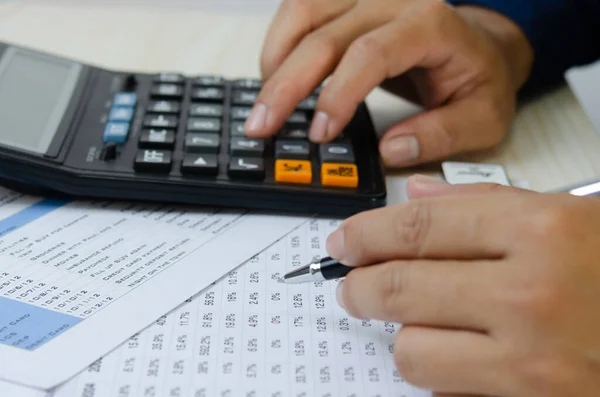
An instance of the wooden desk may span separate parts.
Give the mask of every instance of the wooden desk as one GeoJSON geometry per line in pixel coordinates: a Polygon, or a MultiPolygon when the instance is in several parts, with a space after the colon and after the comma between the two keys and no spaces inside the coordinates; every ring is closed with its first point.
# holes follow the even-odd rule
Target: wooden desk
{"type": "MultiPolygon", "coordinates": [[[[72,4],[51,5],[12,3],[0,5],[0,40],[52,52],[109,68],[149,71],[178,71],[189,74],[212,73],[232,77],[259,77],[259,56],[263,39],[274,9],[274,1],[256,0],[263,5],[257,13],[246,13],[248,7],[235,9],[235,0],[229,1],[230,7],[216,7],[217,2],[210,0],[200,1],[204,7],[192,6],[190,1],[179,0],[170,8],[161,7],[159,1],[152,1],[152,6],[124,6],[110,0],[104,7],[72,4]]],[[[511,178],[529,181],[533,189],[544,191],[600,176],[600,139],[569,89],[565,87],[522,107],[509,137],[503,144],[491,151],[460,157],[460,160],[499,163],[505,165],[511,178]]],[[[405,103],[376,89],[367,99],[378,129],[382,131],[414,110],[405,103]]],[[[391,172],[388,178],[391,202],[397,201],[400,183],[397,177],[411,174],[413,170],[391,172]]]]}

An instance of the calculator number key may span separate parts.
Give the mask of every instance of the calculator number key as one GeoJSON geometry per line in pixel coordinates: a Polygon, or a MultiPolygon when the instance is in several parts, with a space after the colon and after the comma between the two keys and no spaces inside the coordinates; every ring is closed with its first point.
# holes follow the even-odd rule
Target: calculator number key
{"type": "Polygon", "coordinates": [[[180,110],[180,103],[173,101],[151,101],[147,108],[147,113],[155,113],[174,114],[178,114],[180,110]]]}
{"type": "Polygon", "coordinates": [[[312,181],[312,167],[310,161],[300,160],[293,160],[282,159],[276,160],[275,171],[275,178],[276,182],[283,183],[306,184],[310,184],[312,181]]]}
{"type": "Polygon", "coordinates": [[[230,126],[230,135],[234,137],[244,137],[245,135],[245,123],[243,122],[232,122],[230,126]]]}
{"type": "Polygon", "coordinates": [[[236,138],[231,139],[230,146],[230,152],[232,156],[247,157],[262,157],[264,152],[265,148],[264,140],[260,139],[242,138],[236,138]]]}
{"type": "Polygon", "coordinates": [[[321,181],[322,185],[327,186],[341,187],[356,188],[358,185],[358,173],[357,166],[353,164],[339,163],[324,163],[321,167],[321,181]]]}
{"type": "Polygon", "coordinates": [[[231,178],[252,179],[264,179],[265,175],[265,171],[264,162],[262,158],[234,157],[232,157],[229,164],[228,169],[228,174],[231,178]]]}
{"type": "Polygon", "coordinates": [[[187,124],[187,130],[190,131],[213,132],[219,133],[221,129],[221,123],[219,119],[213,118],[189,118],[187,124]]]}
{"type": "Polygon", "coordinates": [[[201,86],[214,87],[223,87],[225,83],[225,79],[223,77],[219,76],[197,76],[193,81],[193,85],[201,86]]]}
{"type": "Polygon", "coordinates": [[[223,113],[223,106],[216,104],[191,104],[189,111],[189,115],[193,117],[222,117],[223,113]]]}
{"type": "Polygon", "coordinates": [[[216,155],[212,154],[186,154],[182,162],[181,169],[182,173],[187,174],[204,175],[208,175],[215,176],[218,172],[218,160],[216,155]]]}
{"type": "Polygon", "coordinates": [[[191,99],[198,101],[198,100],[203,101],[211,101],[218,102],[223,101],[224,97],[224,89],[218,88],[210,87],[212,88],[197,88],[192,91],[191,99]]]}
{"type": "Polygon", "coordinates": [[[182,86],[175,84],[157,84],[152,87],[151,92],[152,97],[157,97],[170,98],[177,99],[182,98],[184,90],[182,86]]]}
{"type": "Polygon", "coordinates": [[[239,105],[253,105],[258,97],[258,91],[252,91],[238,90],[234,91],[232,100],[234,104],[239,105]]]}
{"type": "Polygon", "coordinates": [[[166,128],[173,129],[177,127],[178,123],[178,119],[176,116],[172,116],[160,114],[158,115],[150,115],[145,117],[143,123],[145,128],[166,128]]]}
{"type": "Polygon", "coordinates": [[[142,131],[139,142],[139,147],[142,148],[148,149],[152,148],[157,149],[172,149],[174,145],[175,141],[175,133],[173,130],[161,129],[150,129],[142,131]]]}
{"type": "Polygon", "coordinates": [[[237,120],[244,121],[248,118],[252,109],[251,107],[241,106],[233,106],[231,110],[231,117],[233,120],[237,120]]]}
{"type": "Polygon", "coordinates": [[[139,150],[135,158],[134,168],[136,171],[153,172],[170,172],[172,157],[170,151],[158,150],[139,150]]]}
{"type": "Polygon", "coordinates": [[[240,80],[235,80],[232,84],[233,88],[251,89],[258,90],[262,88],[262,81],[258,79],[238,79],[240,80]]]}
{"type": "Polygon", "coordinates": [[[186,78],[182,75],[177,73],[163,72],[154,77],[154,82],[159,83],[178,84],[176,85],[184,84],[186,78]]]}
{"type": "Polygon", "coordinates": [[[219,135],[215,134],[205,133],[190,133],[185,136],[185,151],[192,153],[218,153],[220,145],[220,139],[219,135]]]}

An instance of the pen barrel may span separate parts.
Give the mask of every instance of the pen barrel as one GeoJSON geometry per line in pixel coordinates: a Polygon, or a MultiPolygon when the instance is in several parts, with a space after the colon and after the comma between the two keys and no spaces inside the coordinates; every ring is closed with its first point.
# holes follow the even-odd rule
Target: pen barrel
{"type": "Polygon", "coordinates": [[[320,266],[322,275],[326,280],[331,280],[345,277],[349,272],[351,268],[341,264],[337,261],[331,258],[324,258],[321,262],[320,266]]]}

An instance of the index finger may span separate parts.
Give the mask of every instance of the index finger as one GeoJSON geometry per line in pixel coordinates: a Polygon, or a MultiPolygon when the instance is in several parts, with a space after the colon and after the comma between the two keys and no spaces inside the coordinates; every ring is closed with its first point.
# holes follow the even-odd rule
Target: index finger
{"type": "Polygon", "coordinates": [[[512,245],[515,226],[509,220],[514,217],[515,210],[523,201],[521,195],[510,193],[494,195],[459,196],[416,200],[408,203],[361,213],[346,220],[327,240],[327,250],[330,256],[349,266],[366,265],[396,259],[496,259],[504,257],[512,245]]]}

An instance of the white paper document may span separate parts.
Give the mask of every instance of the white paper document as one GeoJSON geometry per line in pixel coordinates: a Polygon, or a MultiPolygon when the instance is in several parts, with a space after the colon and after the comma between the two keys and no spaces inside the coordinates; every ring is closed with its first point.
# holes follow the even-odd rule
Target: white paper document
{"type": "Polygon", "coordinates": [[[298,285],[287,285],[277,281],[292,266],[298,266],[324,254],[325,237],[339,225],[336,221],[314,220],[297,229],[168,314],[103,358],[97,361],[72,380],[50,393],[47,397],[210,397],[215,396],[300,397],[372,397],[376,396],[411,397],[430,396],[429,392],[415,389],[400,379],[393,362],[393,340],[399,328],[398,324],[350,318],[337,304],[335,298],[336,281],[298,285]]]}
{"type": "Polygon", "coordinates": [[[176,306],[304,222],[307,218],[247,214],[241,211],[156,205],[98,201],[92,202],[64,201],[31,197],[0,188],[0,379],[43,389],[49,389],[68,379],[176,306]]]}

